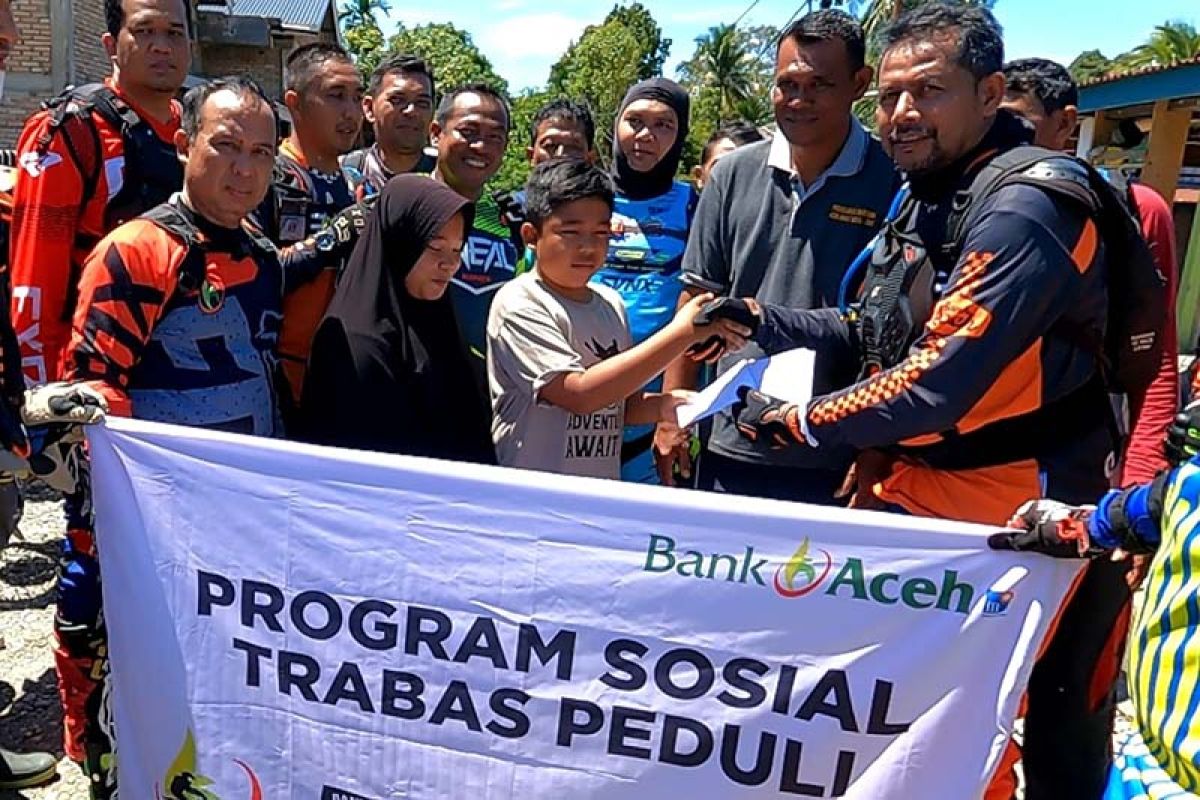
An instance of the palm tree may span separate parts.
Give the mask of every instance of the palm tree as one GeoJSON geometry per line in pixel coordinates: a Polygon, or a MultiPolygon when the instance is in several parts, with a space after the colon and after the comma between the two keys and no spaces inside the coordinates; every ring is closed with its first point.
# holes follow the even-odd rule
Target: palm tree
{"type": "Polygon", "coordinates": [[[1194,26],[1182,21],[1166,22],[1156,27],[1154,32],[1146,42],[1118,59],[1121,67],[1130,68],[1149,66],[1168,66],[1200,57],[1200,34],[1194,26]]]}
{"type": "Polygon", "coordinates": [[[736,116],[739,105],[759,92],[762,87],[757,86],[756,59],[744,32],[732,25],[725,24],[713,27],[704,35],[696,39],[697,47],[692,59],[680,67],[681,76],[692,85],[712,89],[718,93],[721,119],[731,119],[736,116]]]}
{"type": "Polygon", "coordinates": [[[387,0],[346,0],[346,4],[342,8],[338,15],[338,19],[346,28],[350,28],[365,24],[369,20],[375,23],[374,12],[379,11],[385,14],[390,13],[390,6],[387,0]]]}

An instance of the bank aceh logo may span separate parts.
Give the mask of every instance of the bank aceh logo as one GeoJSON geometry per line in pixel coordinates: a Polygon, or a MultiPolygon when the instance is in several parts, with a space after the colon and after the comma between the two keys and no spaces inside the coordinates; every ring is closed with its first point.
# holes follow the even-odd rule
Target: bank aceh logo
{"type": "Polygon", "coordinates": [[[986,592],[961,578],[957,570],[943,568],[940,574],[901,573],[854,556],[838,557],[835,571],[835,557],[828,551],[814,547],[807,536],[791,557],[781,563],[779,559],[761,555],[754,545],[744,545],[741,552],[705,552],[686,548],[669,535],[649,534],[642,571],[660,575],[770,589],[779,597],[790,599],[819,594],[887,606],[899,605],[916,610],[932,610],[968,615],[977,597],[986,597],[982,616],[993,617],[1003,615],[1013,598],[1012,590],[1000,591],[992,587],[986,592]],[[777,565],[773,573],[769,571],[772,564],[777,565]]]}
{"type": "Polygon", "coordinates": [[[820,587],[832,568],[832,556],[828,551],[821,549],[816,550],[823,558],[823,566],[818,569],[809,553],[811,541],[806,537],[793,555],[786,563],[779,566],[774,574],[773,585],[775,592],[786,598],[797,598],[808,594],[820,587]],[[802,582],[797,586],[797,578],[803,578],[802,582]]]}

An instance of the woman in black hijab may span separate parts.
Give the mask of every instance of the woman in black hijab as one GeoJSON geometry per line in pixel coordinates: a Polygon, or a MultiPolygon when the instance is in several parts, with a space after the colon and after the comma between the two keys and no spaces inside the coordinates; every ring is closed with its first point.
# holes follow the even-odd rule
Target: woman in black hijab
{"type": "Polygon", "coordinates": [[[488,401],[476,384],[446,289],[459,264],[465,236],[472,223],[473,207],[458,194],[425,176],[401,175],[388,182],[374,208],[314,338],[302,399],[299,438],[312,442],[352,448],[494,464],[488,401]]]}
{"type": "MultiPolygon", "coordinates": [[[[697,196],[691,184],[676,179],[689,126],[689,98],[682,86],[666,78],[653,78],[634,85],[628,91],[618,111],[614,134],[613,179],[616,192],[612,233],[605,265],[592,280],[614,288],[624,299],[634,343],[641,343],[673,319],[682,287],[681,266],[697,196]]],[[[646,483],[659,482],[650,451],[653,426],[626,427],[622,479],[646,483]]],[[[660,381],[647,388],[658,389],[660,381]]]]}

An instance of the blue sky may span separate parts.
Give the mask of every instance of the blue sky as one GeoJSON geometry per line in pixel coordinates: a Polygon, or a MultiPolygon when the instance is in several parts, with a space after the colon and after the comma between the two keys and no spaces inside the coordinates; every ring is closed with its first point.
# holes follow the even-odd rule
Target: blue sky
{"type": "MultiPolygon", "coordinates": [[[[466,30],[514,90],[544,84],[552,64],[587,25],[600,22],[612,5],[612,0],[555,0],[552,4],[535,0],[439,0],[426,4],[400,0],[391,0],[392,11],[383,27],[389,34],[399,22],[410,25],[447,20],[466,30]]],[[[1182,19],[1200,27],[1200,2],[1196,0],[998,0],[994,9],[1005,30],[1008,55],[1012,58],[1038,55],[1068,62],[1082,50],[1097,48],[1111,57],[1142,42],[1158,23],[1171,19],[1182,19]]],[[[695,38],[713,25],[735,20],[752,0],[643,0],[673,44],[666,74],[674,78],[674,66],[692,53],[695,38]]],[[[747,24],[781,24],[791,16],[800,0],[760,0],[742,21],[747,24]]]]}

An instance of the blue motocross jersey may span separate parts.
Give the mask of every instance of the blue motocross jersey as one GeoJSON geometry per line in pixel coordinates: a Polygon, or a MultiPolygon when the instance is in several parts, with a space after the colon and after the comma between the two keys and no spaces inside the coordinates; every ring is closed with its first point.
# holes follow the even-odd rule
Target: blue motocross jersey
{"type": "MultiPolygon", "coordinates": [[[[690,184],[676,181],[667,193],[650,199],[633,200],[617,195],[606,264],[591,280],[617,290],[625,303],[633,342],[638,344],[663,328],[674,316],[682,289],[681,266],[697,195],[690,184]]],[[[654,426],[625,427],[622,475],[623,480],[647,483],[658,483],[650,451],[654,426]]],[[[662,387],[659,379],[649,388],[656,389],[662,387]]]]}

